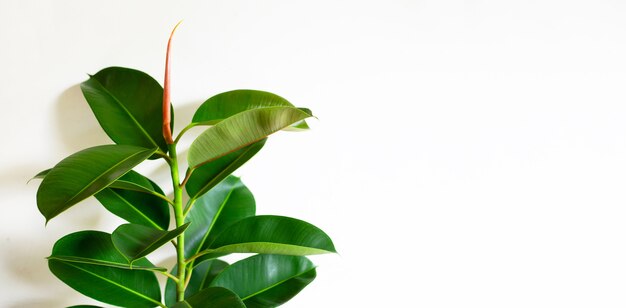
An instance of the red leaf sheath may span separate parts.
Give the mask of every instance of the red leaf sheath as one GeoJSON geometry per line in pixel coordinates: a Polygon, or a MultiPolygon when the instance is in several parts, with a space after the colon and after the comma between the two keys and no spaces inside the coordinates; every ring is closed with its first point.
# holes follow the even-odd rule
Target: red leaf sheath
{"type": "Polygon", "coordinates": [[[172,31],[168,41],[166,56],[165,69],[164,83],[163,102],[163,135],[165,140],[167,144],[174,144],[170,125],[171,121],[170,104],[170,62],[169,64],[171,44],[172,38],[176,30],[182,21],[179,21],[176,25],[172,31]]]}

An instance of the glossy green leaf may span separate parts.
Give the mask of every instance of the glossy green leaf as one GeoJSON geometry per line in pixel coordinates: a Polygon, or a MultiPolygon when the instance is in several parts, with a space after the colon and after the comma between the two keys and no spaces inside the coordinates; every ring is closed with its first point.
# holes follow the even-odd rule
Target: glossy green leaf
{"type": "Polygon", "coordinates": [[[189,224],[185,224],[171,231],[164,231],[136,224],[123,224],[116,229],[112,234],[112,240],[116,248],[126,256],[131,263],[138,259],[146,256],[150,253],[167,243],[185,231],[189,224]]]}
{"type": "Polygon", "coordinates": [[[191,199],[195,199],[204,194],[216,185],[255,155],[264,145],[267,139],[263,139],[255,143],[205,164],[193,171],[186,185],[187,192],[191,199]]]}
{"type": "Polygon", "coordinates": [[[141,184],[136,183],[131,180],[121,178],[117,180],[110,184],[108,188],[111,188],[123,190],[139,192],[157,197],[162,200],[166,202],[170,201],[164,194],[160,187],[150,180],[144,177],[149,183],[149,185],[141,184]]]}
{"type": "Polygon", "coordinates": [[[316,278],[315,266],[305,257],[298,256],[270,255],[260,254],[236,262],[225,269],[212,281],[211,286],[223,287],[233,291],[242,299],[248,308],[276,307],[288,301],[316,278]]]}
{"type": "Polygon", "coordinates": [[[95,195],[98,200],[107,210],[116,215],[131,223],[138,224],[163,230],[167,230],[170,222],[170,215],[168,203],[162,199],[163,192],[158,185],[148,179],[135,171],[130,171],[107,187],[95,195]]]}
{"type": "MultiPolygon", "coordinates": [[[[127,262],[125,258],[113,245],[110,234],[97,231],[82,231],[65,236],[57,241],[53,249],[52,254],[48,259],[49,268],[53,274],[73,289],[85,295],[102,302],[123,307],[155,307],[160,301],[161,296],[158,282],[153,272],[142,270],[133,270],[104,265],[101,263],[123,264],[127,262]],[[84,261],[82,262],[72,261],[71,257],[84,261]],[[102,262],[89,263],[85,260],[93,260],[102,262]]],[[[154,266],[146,259],[136,260],[137,267],[149,268],[154,266]]]]}
{"type": "Polygon", "coordinates": [[[185,254],[187,258],[191,257],[203,249],[225,228],[231,224],[244,218],[254,216],[256,207],[253,195],[241,181],[238,177],[229,176],[207,193],[201,196],[195,203],[186,218],[186,222],[193,222],[185,233],[185,254]]]}
{"type": "Polygon", "coordinates": [[[104,145],[86,149],[76,153],[62,160],[46,175],[39,187],[37,194],[37,202],[39,210],[48,221],[73,205],[97,193],[106,187],[153,154],[156,149],[148,149],[126,145],[104,145]]]}
{"type": "MultiPolygon", "coordinates": [[[[207,260],[199,263],[193,267],[192,274],[188,285],[185,291],[185,298],[189,298],[191,296],[208,287],[212,281],[222,270],[228,266],[228,263],[217,259],[207,260]]],[[[164,294],[165,300],[165,305],[170,306],[176,302],[176,285],[174,281],[168,278],[164,294]]],[[[174,274],[177,273],[177,266],[175,266],[170,273],[174,274]]]]}
{"type": "MultiPolygon", "coordinates": [[[[132,223],[142,224],[164,230],[169,226],[169,213],[168,200],[159,186],[147,178],[131,170],[119,179],[113,182],[106,188],[94,195],[110,212],[132,223]]],[[[33,179],[42,179],[48,174],[51,169],[47,169],[37,174],[33,179]]]]}
{"type": "Polygon", "coordinates": [[[48,259],[52,259],[62,261],[74,263],[79,263],[105,266],[114,268],[136,270],[144,270],[162,272],[167,272],[167,269],[162,267],[148,266],[144,266],[133,264],[128,263],[112,262],[104,260],[88,259],[80,257],[68,256],[57,256],[53,257],[49,257],[48,259]]]}
{"type": "Polygon", "coordinates": [[[210,287],[212,288],[207,288],[181,302],[175,304],[172,308],[246,308],[246,306],[236,294],[226,288],[216,287],[210,287]]]}
{"type": "Polygon", "coordinates": [[[299,121],[312,116],[311,114],[297,108],[291,107],[268,107],[249,110],[239,113],[228,118],[207,129],[191,144],[188,156],[189,166],[193,169],[211,161],[263,139],[269,135],[299,121]]]}
{"type": "MultiPolygon", "coordinates": [[[[195,123],[209,124],[211,125],[243,111],[260,108],[273,107],[295,107],[285,99],[275,94],[269,92],[254,90],[241,89],[226,92],[218,94],[208,99],[198,108],[193,117],[192,122],[195,123]]],[[[306,122],[301,121],[297,127],[303,129],[307,129],[306,122]]]]}
{"type": "Polygon", "coordinates": [[[159,83],[147,74],[137,70],[119,67],[109,67],[100,71],[81,84],[81,90],[100,124],[109,137],[117,144],[126,144],[140,146],[148,148],[160,148],[162,152],[167,152],[167,146],[162,135],[162,124],[163,116],[162,109],[163,89],[159,83]]]}
{"type": "Polygon", "coordinates": [[[292,218],[279,216],[256,216],[243,219],[229,226],[222,231],[209,246],[207,253],[215,254],[234,253],[259,253],[293,255],[311,255],[337,252],[329,236],[321,230],[313,225],[303,221],[292,218]]]}
{"type": "MultiPolygon", "coordinates": [[[[134,179],[129,179],[131,174],[137,174],[136,172],[131,170],[126,174],[119,179],[110,184],[107,188],[115,188],[125,190],[135,191],[153,195],[168,202],[167,198],[164,194],[160,187],[150,180],[140,175],[139,176],[143,177],[145,181],[137,178],[139,177],[134,176],[134,179]],[[148,184],[145,182],[148,181],[148,184]]],[[[51,169],[47,169],[40,172],[31,179],[43,179],[49,173],[51,169]]]]}

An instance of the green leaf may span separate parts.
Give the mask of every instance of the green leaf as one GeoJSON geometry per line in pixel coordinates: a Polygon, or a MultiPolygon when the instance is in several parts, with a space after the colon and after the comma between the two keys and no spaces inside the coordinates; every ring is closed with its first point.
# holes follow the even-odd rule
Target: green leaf
{"type": "MultiPolygon", "coordinates": [[[[169,201],[160,188],[155,183],[132,170],[126,174],[119,179],[110,184],[107,188],[115,188],[125,190],[135,191],[153,195],[160,198],[167,202],[169,201]],[[138,174],[132,179],[127,179],[132,174],[138,174]],[[146,181],[139,179],[138,176],[144,177],[146,181]],[[148,180],[148,184],[144,183],[148,180]],[[138,181],[143,183],[136,182],[138,181]]],[[[49,173],[51,169],[47,169],[40,172],[31,179],[43,179],[49,173]]]]}
{"type": "Polygon", "coordinates": [[[81,90],[100,124],[109,137],[117,144],[126,144],[140,146],[148,148],[160,148],[162,152],[167,152],[167,146],[162,134],[162,125],[163,115],[162,111],[163,89],[159,83],[147,74],[137,70],[119,67],[109,67],[100,71],[81,84],[81,90]]]}
{"type": "MultiPolygon", "coordinates": [[[[52,255],[48,258],[48,265],[53,274],[73,289],[85,295],[102,302],[123,307],[153,307],[159,304],[161,296],[158,282],[155,273],[143,270],[131,270],[105,265],[101,263],[122,264],[127,262],[125,258],[113,245],[110,234],[97,231],[83,231],[67,235],[56,242],[52,251],[52,255]],[[94,260],[99,262],[92,263],[71,261],[71,257],[81,260],[94,260]]],[[[145,259],[136,261],[138,267],[148,268],[155,266],[145,259]]]]}
{"type": "Polygon", "coordinates": [[[330,237],[321,230],[313,225],[303,221],[292,218],[279,216],[256,216],[243,219],[225,228],[209,246],[207,253],[215,254],[234,253],[259,253],[293,255],[308,255],[330,253],[336,252],[335,248],[330,237]]]}
{"type": "MultiPolygon", "coordinates": [[[[139,192],[157,197],[161,199],[166,202],[166,203],[170,201],[164,194],[160,187],[150,180],[144,177],[148,181],[148,185],[144,184],[140,184],[136,183],[131,180],[125,179],[123,177],[110,184],[109,188],[131,191],[139,192]]],[[[128,173],[135,172],[132,170],[128,173]]]]}
{"type": "MultiPolygon", "coordinates": [[[[222,270],[228,266],[228,263],[217,259],[209,260],[201,262],[194,266],[190,280],[185,292],[185,298],[189,298],[191,296],[208,287],[212,281],[222,270]]],[[[168,278],[164,294],[165,299],[165,303],[168,307],[172,305],[176,302],[176,285],[174,281],[168,278]]],[[[170,273],[174,274],[177,273],[177,266],[175,266],[170,273]]]]}
{"type": "Polygon", "coordinates": [[[246,308],[246,306],[237,295],[228,289],[217,287],[210,287],[212,288],[207,288],[181,302],[175,304],[172,308],[246,308]]]}
{"type": "Polygon", "coordinates": [[[103,308],[99,306],[87,305],[77,305],[68,307],[66,308],[103,308]]]}
{"type": "Polygon", "coordinates": [[[138,270],[146,270],[151,271],[166,272],[168,269],[161,267],[150,266],[132,265],[129,263],[112,262],[108,261],[78,257],[70,256],[52,256],[47,259],[51,259],[75,263],[79,263],[97,265],[123,269],[138,270]]]}
{"type": "Polygon", "coordinates": [[[227,154],[242,148],[265,138],[269,135],[299,121],[312,116],[311,114],[294,107],[268,107],[249,110],[239,113],[228,118],[207,129],[191,144],[188,156],[189,167],[193,169],[227,154]]]}
{"type": "Polygon", "coordinates": [[[204,194],[245,163],[257,153],[264,145],[267,139],[265,138],[253,144],[231,153],[203,165],[193,171],[186,185],[187,192],[191,199],[195,199],[204,194]]]}
{"type": "Polygon", "coordinates": [[[236,262],[225,269],[212,281],[211,286],[223,287],[233,291],[242,299],[248,308],[276,307],[286,302],[292,298],[316,278],[315,266],[305,257],[298,256],[268,255],[260,254],[236,262]]]}
{"type": "MultiPolygon", "coordinates": [[[[193,117],[192,123],[206,124],[211,125],[243,111],[254,109],[270,107],[295,107],[289,101],[275,94],[269,92],[254,90],[241,89],[226,92],[218,94],[208,99],[198,108],[193,117]]],[[[308,128],[303,120],[299,128],[308,128]]]]}
{"type": "Polygon", "coordinates": [[[76,153],[62,160],[45,176],[37,192],[37,202],[39,210],[48,221],[73,205],[102,190],[137,165],[152,155],[156,149],[148,149],[126,145],[104,145],[86,149],[76,153]]]}
{"type": "Polygon", "coordinates": [[[168,203],[164,200],[163,192],[158,185],[142,175],[132,170],[95,195],[96,198],[107,210],[129,222],[155,228],[162,230],[167,230],[170,222],[170,215],[168,203]]]}
{"type": "Polygon", "coordinates": [[[136,260],[146,256],[150,253],[167,243],[185,231],[185,230],[189,225],[189,222],[171,231],[164,231],[136,224],[124,224],[118,227],[112,234],[112,240],[116,248],[126,256],[129,262],[133,263],[136,260]]]}
{"type": "Polygon", "coordinates": [[[229,176],[207,193],[198,198],[193,207],[189,212],[185,222],[193,222],[185,233],[185,256],[189,258],[203,249],[225,228],[229,225],[237,221],[247,217],[254,216],[256,208],[254,198],[252,194],[238,177],[229,176]]]}

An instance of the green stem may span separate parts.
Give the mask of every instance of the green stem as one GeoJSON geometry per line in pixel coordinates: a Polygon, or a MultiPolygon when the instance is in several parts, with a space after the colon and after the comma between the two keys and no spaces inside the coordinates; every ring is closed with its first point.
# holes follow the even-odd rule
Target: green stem
{"type": "Polygon", "coordinates": [[[179,279],[175,276],[167,272],[159,271],[155,271],[153,272],[157,272],[163,275],[164,275],[170,279],[171,279],[175,282],[179,281],[177,280],[179,279]]]}
{"type": "Polygon", "coordinates": [[[186,217],[194,204],[196,200],[197,199],[193,198],[188,201],[186,206],[184,210],[184,216],[186,217]]]}
{"type": "Polygon", "coordinates": [[[213,120],[214,121],[200,122],[195,122],[191,123],[184,128],[175,139],[174,142],[176,145],[178,142],[182,137],[184,133],[185,133],[192,128],[196,126],[208,126],[213,125],[217,123],[217,121],[213,120]]]}
{"type": "MultiPolygon", "coordinates": [[[[168,147],[171,160],[170,165],[172,181],[174,192],[174,210],[176,225],[177,228],[184,224],[184,219],[182,199],[182,188],[180,184],[179,171],[176,148],[176,144],[169,144],[168,147]]],[[[184,232],[177,237],[177,243],[176,247],[177,253],[177,266],[178,268],[176,285],[177,295],[177,301],[184,301],[186,265],[184,254],[184,232]]]]}
{"type": "Polygon", "coordinates": [[[179,134],[175,139],[174,142],[175,143],[177,144],[180,139],[183,135],[185,133],[190,129],[199,124],[196,123],[191,123],[185,127],[179,134]]]}

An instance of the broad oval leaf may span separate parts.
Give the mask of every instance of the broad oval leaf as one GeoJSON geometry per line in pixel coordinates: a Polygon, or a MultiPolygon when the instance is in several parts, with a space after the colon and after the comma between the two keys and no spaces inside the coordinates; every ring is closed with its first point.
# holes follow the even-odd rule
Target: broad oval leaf
{"type": "MultiPolygon", "coordinates": [[[[193,116],[192,123],[214,124],[236,114],[248,110],[269,107],[293,107],[295,106],[282,97],[272,93],[263,91],[255,90],[241,89],[221,93],[214,96],[202,103],[193,116]]],[[[298,128],[309,128],[303,120],[298,128]]]]}
{"type": "Polygon", "coordinates": [[[90,148],[80,151],[62,160],[46,174],[37,192],[37,202],[39,210],[48,221],[73,205],[99,192],[140,163],[152,155],[156,150],[127,145],[104,145],[90,148]]]}
{"type": "Polygon", "coordinates": [[[264,145],[267,139],[265,138],[248,146],[219,158],[203,165],[194,170],[189,179],[186,185],[186,190],[191,199],[196,199],[204,194],[245,163],[257,153],[264,145]]]}
{"type": "Polygon", "coordinates": [[[167,146],[162,134],[162,122],[163,118],[162,109],[163,89],[157,81],[145,73],[133,69],[118,67],[109,67],[100,71],[81,84],[83,94],[101,126],[110,138],[117,144],[127,144],[151,148],[160,148],[162,152],[167,152],[167,146]]]}
{"type": "MultiPolygon", "coordinates": [[[[192,271],[192,275],[185,291],[185,298],[189,298],[191,296],[208,287],[215,277],[225,268],[230,264],[218,259],[213,259],[201,262],[194,266],[192,271]]],[[[164,295],[165,303],[168,307],[172,305],[176,302],[176,285],[174,281],[168,278],[166,285],[164,295]]],[[[177,272],[177,265],[170,272],[175,275],[177,272]]]]}
{"type": "Polygon", "coordinates": [[[164,199],[163,192],[158,185],[142,175],[132,170],[95,195],[96,198],[107,210],[116,215],[131,223],[138,224],[163,230],[167,230],[170,222],[170,215],[168,203],[164,199]]]}
{"type": "Polygon", "coordinates": [[[303,221],[292,218],[279,216],[256,216],[243,219],[225,228],[209,246],[208,253],[214,254],[235,253],[259,253],[292,255],[296,256],[330,253],[337,252],[329,236],[321,230],[313,225],[303,221]]]}
{"type": "Polygon", "coordinates": [[[248,308],[264,308],[276,307],[286,302],[292,298],[316,278],[315,266],[305,257],[298,256],[270,255],[260,254],[236,262],[225,269],[212,281],[211,286],[223,287],[233,291],[242,299],[248,308]]]}
{"type": "Polygon", "coordinates": [[[136,260],[146,256],[150,253],[167,243],[185,231],[189,224],[187,223],[171,231],[164,231],[136,224],[124,224],[118,227],[112,234],[112,240],[115,247],[126,256],[129,262],[133,263],[136,260]]]}
{"type": "Polygon", "coordinates": [[[267,107],[256,109],[248,110],[232,116],[224,120],[209,128],[199,135],[197,139],[191,144],[188,156],[188,160],[190,168],[194,169],[204,164],[263,139],[269,135],[293,124],[312,116],[311,114],[294,107],[267,107]]]}
{"type": "MultiPolygon", "coordinates": [[[[122,264],[127,262],[125,258],[113,245],[110,234],[97,231],[82,231],[65,236],[56,242],[48,262],[51,272],[70,287],[85,295],[102,302],[123,307],[152,307],[159,305],[161,296],[158,282],[154,273],[149,271],[124,269],[103,264],[122,264]],[[78,260],[72,262],[72,257],[78,260]]],[[[154,267],[147,259],[137,260],[137,267],[146,268],[154,267]]]]}
{"type": "Polygon", "coordinates": [[[177,303],[170,307],[175,308],[246,308],[246,306],[238,296],[233,292],[225,288],[217,287],[211,287],[205,289],[181,302],[177,303]]]}
{"type": "Polygon", "coordinates": [[[253,195],[240,179],[234,176],[229,176],[208,192],[196,200],[185,221],[192,223],[185,233],[185,256],[189,258],[207,247],[222,230],[233,223],[247,217],[254,216],[256,208],[253,195]]]}

